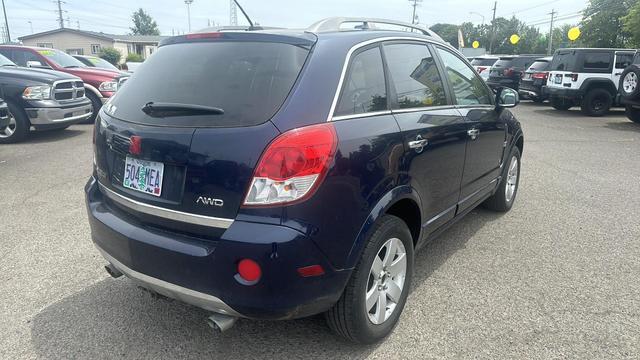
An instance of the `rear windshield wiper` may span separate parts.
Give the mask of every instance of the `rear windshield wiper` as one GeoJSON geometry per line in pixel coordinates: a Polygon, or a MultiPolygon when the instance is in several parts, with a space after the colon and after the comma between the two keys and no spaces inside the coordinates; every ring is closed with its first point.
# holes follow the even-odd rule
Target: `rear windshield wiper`
{"type": "Polygon", "coordinates": [[[201,115],[224,115],[224,110],[220,108],[200,105],[192,104],[171,103],[157,102],[149,102],[142,107],[142,111],[148,115],[154,117],[167,117],[178,116],[201,115]]]}

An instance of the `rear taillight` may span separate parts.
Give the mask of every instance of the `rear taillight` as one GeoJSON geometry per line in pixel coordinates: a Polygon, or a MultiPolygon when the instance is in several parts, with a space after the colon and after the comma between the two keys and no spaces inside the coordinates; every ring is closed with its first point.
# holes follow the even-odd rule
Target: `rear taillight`
{"type": "Polygon", "coordinates": [[[488,68],[485,67],[478,67],[477,69],[478,73],[481,73],[488,68]]]}
{"type": "Polygon", "coordinates": [[[512,68],[508,68],[503,71],[503,75],[506,76],[513,76],[514,72],[514,69],[512,68]]]}
{"type": "Polygon", "coordinates": [[[262,155],[255,169],[253,178],[244,201],[244,206],[267,206],[284,204],[301,201],[306,198],[310,197],[324,178],[334,158],[337,145],[337,136],[332,123],[325,123],[291,130],[278,136],[266,149],[262,155]]]}
{"type": "Polygon", "coordinates": [[[536,73],[532,74],[532,78],[537,79],[541,79],[546,80],[548,77],[549,73],[547,72],[538,72],[540,73],[536,73]]]}

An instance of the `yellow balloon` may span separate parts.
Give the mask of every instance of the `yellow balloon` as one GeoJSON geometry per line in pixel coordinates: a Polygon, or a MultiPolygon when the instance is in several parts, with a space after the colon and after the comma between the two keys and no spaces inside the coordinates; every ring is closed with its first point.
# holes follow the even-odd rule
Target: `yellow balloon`
{"type": "Polygon", "coordinates": [[[511,34],[510,40],[511,44],[515,45],[516,44],[519,42],[520,38],[517,34],[513,34],[512,36],[511,34]]]}
{"type": "Polygon", "coordinates": [[[480,44],[478,41],[473,41],[472,46],[475,49],[479,48],[480,44]]]}
{"type": "Polygon", "coordinates": [[[574,41],[578,39],[581,33],[579,28],[577,27],[572,27],[568,32],[568,38],[572,41],[574,41]]]}

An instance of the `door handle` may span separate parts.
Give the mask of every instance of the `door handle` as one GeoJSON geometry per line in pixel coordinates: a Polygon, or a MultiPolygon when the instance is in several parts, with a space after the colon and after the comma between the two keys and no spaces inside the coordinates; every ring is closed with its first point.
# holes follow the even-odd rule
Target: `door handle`
{"type": "Polygon", "coordinates": [[[479,135],[480,134],[480,130],[478,129],[471,129],[467,131],[468,136],[472,139],[470,140],[475,140],[479,135]]]}
{"type": "Polygon", "coordinates": [[[423,151],[423,149],[427,144],[428,146],[428,141],[427,139],[423,139],[419,134],[414,141],[409,141],[408,144],[409,148],[414,149],[419,153],[423,151]]]}

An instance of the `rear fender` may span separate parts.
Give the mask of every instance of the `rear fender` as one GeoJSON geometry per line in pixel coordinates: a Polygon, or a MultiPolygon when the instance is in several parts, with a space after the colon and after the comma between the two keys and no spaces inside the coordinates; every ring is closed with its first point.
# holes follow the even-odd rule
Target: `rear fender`
{"type": "Polygon", "coordinates": [[[371,229],[378,219],[385,215],[386,211],[399,201],[405,199],[410,199],[416,202],[421,209],[421,201],[419,196],[415,189],[408,185],[403,185],[392,189],[383,196],[373,208],[363,224],[350,251],[349,255],[345,264],[345,268],[351,269],[356,265],[360,257],[367,239],[370,228],[371,229]]]}
{"type": "Polygon", "coordinates": [[[608,79],[586,79],[581,86],[582,93],[585,94],[593,88],[602,88],[608,91],[614,98],[617,93],[617,89],[615,85],[612,80],[608,79]]]}

